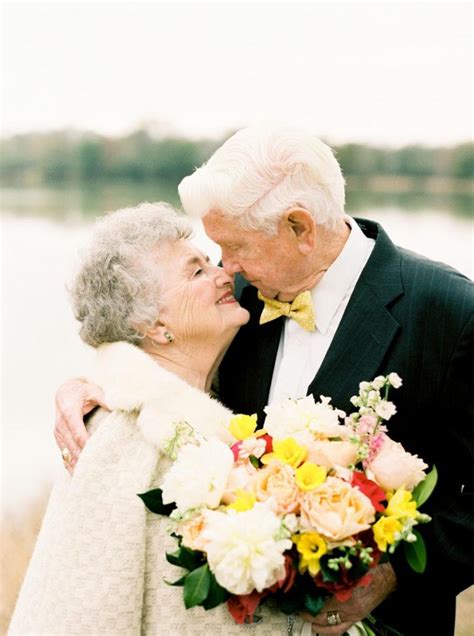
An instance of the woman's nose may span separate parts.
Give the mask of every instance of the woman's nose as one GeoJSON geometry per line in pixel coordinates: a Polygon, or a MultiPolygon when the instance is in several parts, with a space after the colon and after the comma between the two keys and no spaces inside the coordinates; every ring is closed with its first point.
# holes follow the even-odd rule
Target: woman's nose
{"type": "Polygon", "coordinates": [[[216,267],[216,284],[218,287],[222,287],[226,285],[233,285],[233,276],[227,274],[225,270],[221,267],[216,267]]]}

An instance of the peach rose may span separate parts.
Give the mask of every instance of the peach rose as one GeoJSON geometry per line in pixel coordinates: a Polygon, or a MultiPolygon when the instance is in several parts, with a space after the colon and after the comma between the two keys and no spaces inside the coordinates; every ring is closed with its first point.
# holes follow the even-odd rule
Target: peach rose
{"type": "Polygon", "coordinates": [[[347,441],[313,441],[308,447],[308,460],[316,464],[323,466],[328,469],[337,466],[347,467],[355,462],[357,457],[357,449],[355,445],[347,441]]]}
{"type": "Polygon", "coordinates": [[[181,522],[178,529],[179,534],[183,537],[183,545],[193,550],[205,551],[206,545],[206,541],[202,538],[202,533],[205,528],[206,520],[204,514],[199,513],[186,521],[181,522]]]}
{"type": "Polygon", "coordinates": [[[264,501],[272,497],[276,504],[277,510],[277,514],[286,514],[296,512],[299,507],[299,490],[296,484],[294,470],[290,465],[276,461],[272,461],[269,465],[257,472],[250,482],[250,488],[255,495],[258,501],[264,501]]]}
{"type": "Polygon", "coordinates": [[[336,477],[328,477],[324,483],[315,489],[304,494],[301,498],[301,528],[309,530],[315,530],[325,538],[331,541],[340,541],[369,528],[371,523],[375,520],[375,511],[371,502],[358,488],[354,488],[348,483],[336,477]]]}
{"type": "Polygon", "coordinates": [[[420,458],[405,451],[402,445],[392,440],[388,437],[385,437],[382,447],[368,466],[376,482],[385,490],[395,490],[402,486],[411,491],[417,484],[425,478],[424,470],[428,467],[420,458]]]}

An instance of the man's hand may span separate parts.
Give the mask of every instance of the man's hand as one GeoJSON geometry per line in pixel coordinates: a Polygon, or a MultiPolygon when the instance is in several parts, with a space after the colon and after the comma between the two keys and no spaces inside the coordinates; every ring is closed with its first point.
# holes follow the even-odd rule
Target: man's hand
{"type": "Polygon", "coordinates": [[[104,394],[100,387],[83,379],[72,379],[61,385],[56,394],[56,419],[54,433],[57,444],[62,453],[66,448],[71,454],[70,462],[65,459],[65,466],[71,474],[82,450],[89,437],[82,418],[97,406],[110,410],[104,401],[104,394]]]}
{"type": "Polygon", "coordinates": [[[302,618],[313,623],[313,632],[324,636],[338,636],[349,630],[352,625],[365,618],[396,589],[396,575],[391,565],[387,563],[375,567],[371,572],[373,577],[369,586],[356,588],[348,601],[341,602],[332,597],[327,601],[319,614],[314,617],[306,613],[301,614],[302,618]],[[327,624],[327,612],[338,612],[342,622],[337,625],[331,626],[327,624]]]}

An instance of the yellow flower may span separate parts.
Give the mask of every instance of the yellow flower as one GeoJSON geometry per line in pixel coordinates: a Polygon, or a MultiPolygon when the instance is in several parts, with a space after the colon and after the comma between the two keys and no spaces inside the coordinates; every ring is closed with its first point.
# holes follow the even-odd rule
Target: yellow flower
{"type": "Polygon", "coordinates": [[[302,574],[309,570],[310,575],[313,577],[317,575],[320,570],[320,559],[327,551],[327,547],[325,542],[321,536],[315,532],[302,533],[304,534],[293,535],[292,539],[295,544],[300,555],[299,570],[302,574]]]}
{"type": "Polygon", "coordinates": [[[238,512],[243,512],[252,509],[256,502],[256,498],[254,494],[245,491],[241,489],[237,489],[236,494],[236,498],[233,503],[227,506],[227,508],[235,510],[238,512]]]}
{"type": "Polygon", "coordinates": [[[300,490],[307,491],[312,490],[322,484],[326,478],[327,473],[326,469],[322,466],[317,465],[311,462],[305,462],[303,465],[296,469],[295,474],[297,484],[300,490]]]}
{"type": "Polygon", "coordinates": [[[257,414],[249,415],[240,414],[233,417],[230,422],[229,429],[231,434],[237,439],[242,441],[252,436],[257,428],[257,414]]]}
{"type": "Polygon", "coordinates": [[[372,526],[374,538],[380,551],[386,552],[387,546],[395,542],[395,534],[402,530],[402,525],[396,517],[392,516],[383,516],[372,526]]]}
{"type": "Polygon", "coordinates": [[[412,498],[411,492],[407,491],[403,486],[396,490],[394,494],[387,496],[389,502],[385,511],[385,515],[400,518],[416,518],[417,516],[416,502],[412,498]]]}
{"type": "Polygon", "coordinates": [[[304,460],[307,454],[307,449],[303,446],[299,445],[293,438],[286,438],[285,440],[273,441],[273,453],[265,455],[261,458],[262,463],[267,464],[276,459],[295,468],[297,468],[304,460]]]}

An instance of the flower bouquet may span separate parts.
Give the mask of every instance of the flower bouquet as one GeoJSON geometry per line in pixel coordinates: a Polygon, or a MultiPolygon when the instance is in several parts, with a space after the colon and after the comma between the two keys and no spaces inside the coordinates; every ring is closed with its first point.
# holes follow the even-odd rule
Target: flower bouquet
{"type": "Polygon", "coordinates": [[[387,399],[390,387],[397,388],[403,383],[396,373],[360,384],[359,395],[350,399],[356,410],[349,416],[331,405],[331,399],[322,396],[318,403],[310,396],[266,407],[265,429],[257,430],[257,416],[237,415],[229,421],[229,429],[236,441],[231,447],[216,439],[200,439],[189,424],[181,422],[165,450],[174,461],[159,488],[140,495],[150,511],[170,516],[170,532],[177,540],[177,551],[167,554],[167,561],[184,569],[179,579],[169,584],[183,587],[184,603],[187,609],[199,605],[209,610],[225,602],[236,623],[252,622],[258,606],[273,598],[280,610],[288,614],[303,611],[316,616],[330,594],[342,601],[350,598],[353,590],[370,582],[372,568],[385,561],[402,543],[411,568],[419,572],[425,569],[426,550],[416,526],[431,519],[418,510],[432,492],[436,482],[436,469],[425,475],[427,465],[388,437],[385,423],[396,411],[395,405],[387,399]]]}

